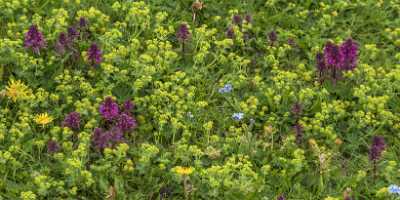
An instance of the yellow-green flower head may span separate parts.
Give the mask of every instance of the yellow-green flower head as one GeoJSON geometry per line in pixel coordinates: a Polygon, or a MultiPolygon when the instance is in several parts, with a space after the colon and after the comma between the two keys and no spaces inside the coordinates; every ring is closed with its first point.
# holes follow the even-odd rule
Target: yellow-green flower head
{"type": "Polygon", "coordinates": [[[52,122],[53,121],[53,117],[49,116],[47,113],[43,113],[36,115],[34,120],[35,120],[36,123],[40,125],[44,126],[52,122]]]}
{"type": "Polygon", "coordinates": [[[29,95],[30,92],[29,87],[19,80],[12,80],[14,79],[10,80],[8,86],[6,87],[6,91],[5,95],[10,98],[13,102],[15,102],[20,99],[26,99],[29,95]]]}

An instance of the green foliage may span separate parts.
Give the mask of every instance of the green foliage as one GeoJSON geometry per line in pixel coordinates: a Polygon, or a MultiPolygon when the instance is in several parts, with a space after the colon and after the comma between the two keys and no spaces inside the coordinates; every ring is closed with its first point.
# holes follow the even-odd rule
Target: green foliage
{"type": "Polygon", "coordinates": [[[0,119],[0,199],[105,199],[109,200],[136,199],[275,199],[281,194],[288,199],[344,199],[346,191],[355,199],[396,199],[388,190],[389,184],[400,184],[399,167],[400,93],[400,3],[395,0],[316,1],[310,0],[287,1],[279,0],[259,0],[203,1],[200,7],[195,7],[192,0],[150,0],[146,1],[86,0],[0,0],[0,119]],[[126,133],[122,142],[104,149],[96,148],[93,142],[94,128],[112,126],[103,120],[99,110],[100,103],[108,96],[113,96],[119,104],[130,99],[135,103],[134,114],[138,127],[126,133]],[[314,58],[328,40],[339,43],[351,37],[359,44],[358,64],[355,70],[343,72],[336,84],[330,81],[320,82],[314,58]],[[67,28],[77,25],[81,17],[88,21],[87,28],[67,54],[56,53],[56,43],[61,32],[67,32],[67,28]],[[24,47],[24,36],[32,24],[37,24],[48,45],[37,54],[24,47]],[[377,135],[384,136],[386,148],[376,166],[369,159],[370,138],[377,135]],[[65,116],[73,110],[81,114],[81,125],[77,131],[62,125],[65,116]],[[97,43],[102,52],[103,59],[100,65],[94,67],[88,59],[88,50],[92,43],[97,43]],[[188,41],[182,42],[176,36],[178,27],[183,23],[188,25],[190,34],[188,41]],[[54,120],[42,126],[34,120],[41,113],[48,113],[54,120]],[[60,149],[53,153],[47,151],[49,140],[57,141],[60,149]],[[14,80],[21,81],[14,101],[10,89],[14,80]],[[291,107],[298,102],[302,108],[299,114],[294,114],[291,107]],[[277,32],[277,41],[271,42],[267,34],[273,31],[277,32]],[[295,124],[302,126],[302,137],[296,136],[295,124]],[[235,24],[231,18],[240,14],[243,23],[235,24]],[[221,92],[227,85],[233,86],[231,92],[221,92]],[[243,113],[243,118],[235,119],[233,113],[243,113]],[[233,36],[228,38],[228,28],[232,28],[233,36]],[[244,20],[246,15],[251,16],[251,21],[244,20]]]}

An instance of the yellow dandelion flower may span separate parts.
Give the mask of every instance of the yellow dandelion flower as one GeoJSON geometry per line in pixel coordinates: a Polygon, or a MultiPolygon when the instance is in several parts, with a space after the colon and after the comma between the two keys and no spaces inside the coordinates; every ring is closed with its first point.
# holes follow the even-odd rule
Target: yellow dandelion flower
{"type": "Polygon", "coordinates": [[[6,90],[5,95],[9,97],[12,101],[16,102],[19,99],[23,99],[27,97],[29,92],[29,90],[28,86],[27,86],[19,80],[11,80],[10,79],[9,84],[6,88],[6,90]]]}
{"type": "Polygon", "coordinates": [[[175,166],[175,171],[177,174],[184,175],[189,175],[195,170],[191,167],[187,167],[177,166],[176,168],[175,166]]]}
{"type": "Polygon", "coordinates": [[[40,125],[45,126],[47,124],[48,124],[53,121],[53,118],[46,113],[44,113],[36,115],[35,120],[36,123],[40,125]]]}

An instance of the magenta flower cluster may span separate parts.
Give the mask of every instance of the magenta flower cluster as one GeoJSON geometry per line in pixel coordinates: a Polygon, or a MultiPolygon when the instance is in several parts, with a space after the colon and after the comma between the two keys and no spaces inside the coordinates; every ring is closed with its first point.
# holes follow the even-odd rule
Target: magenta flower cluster
{"type": "Polygon", "coordinates": [[[60,151],[60,146],[57,141],[53,140],[49,140],[47,144],[47,152],[51,154],[60,151]]]}
{"type": "MultiPolygon", "coordinates": [[[[84,35],[88,29],[87,28],[88,22],[85,18],[81,18],[76,24],[68,28],[66,32],[61,32],[56,40],[54,45],[54,49],[57,54],[62,55],[66,54],[68,51],[73,53],[75,60],[80,54],[79,49],[74,46],[76,41],[79,39],[85,38],[84,35]]],[[[24,42],[24,47],[32,50],[36,54],[40,54],[40,50],[46,48],[47,44],[45,39],[43,33],[39,31],[37,25],[31,25],[29,29],[25,35],[24,42]]],[[[92,43],[87,51],[87,58],[91,65],[95,66],[99,65],[102,61],[102,52],[100,48],[96,43],[92,43]]],[[[185,35],[183,31],[182,36],[185,35]]]]}
{"type": "Polygon", "coordinates": [[[112,121],[114,119],[118,116],[119,116],[119,107],[117,103],[110,97],[106,97],[106,98],[102,104],[100,105],[99,110],[100,113],[104,119],[108,121],[112,121]]]}
{"type": "Polygon", "coordinates": [[[75,53],[77,53],[77,49],[74,47],[75,43],[76,40],[80,38],[81,34],[82,33],[84,29],[80,27],[81,28],[78,32],[78,28],[77,30],[76,26],[72,26],[67,29],[67,33],[63,32],[60,33],[58,39],[55,44],[55,51],[60,55],[64,55],[67,51],[71,51],[75,53]]]}
{"type": "Polygon", "coordinates": [[[80,119],[80,114],[77,112],[72,112],[67,115],[66,116],[63,121],[62,124],[63,127],[67,127],[73,130],[79,130],[80,126],[81,118],[80,119]]]}
{"type": "Polygon", "coordinates": [[[101,150],[108,147],[111,147],[116,144],[124,141],[123,134],[123,132],[119,129],[115,127],[114,127],[107,131],[101,128],[95,128],[94,133],[93,131],[92,141],[96,148],[101,150]]]}
{"type": "Polygon", "coordinates": [[[352,70],[356,68],[357,64],[358,56],[358,43],[350,38],[346,40],[346,41],[339,45],[335,44],[331,42],[326,42],[323,53],[321,52],[317,53],[316,57],[316,61],[317,67],[321,80],[323,80],[324,75],[329,74],[329,72],[334,81],[338,79],[340,71],[352,70]]]}
{"type": "MultiPolygon", "coordinates": [[[[227,38],[234,39],[235,37],[234,29],[233,26],[236,25],[240,27],[242,27],[242,24],[245,23],[251,23],[252,21],[252,16],[248,14],[244,16],[244,20],[241,15],[234,15],[232,18],[232,25],[229,26],[226,31],[225,34],[227,38]]],[[[243,36],[245,40],[248,40],[250,36],[250,35],[247,31],[243,36]]]]}
{"type": "Polygon", "coordinates": [[[31,25],[28,31],[25,35],[25,37],[24,44],[25,48],[31,49],[34,53],[39,54],[41,49],[45,48],[47,44],[44,38],[43,33],[39,31],[37,26],[35,25],[31,25]]]}
{"type": "Polygon", "coordinates": [[[97,149],[103,149],[107,147],[112,147],[116,144],[125,141],[124,134],[127,133],[137,127],[137,123],[135,118],[132,113],[134,106],[132,102],[128,100],[124,102],[120,107],[117,102],[110,97],[106,97],[104,101],[100,104],[99,108],[99,112],[103,120],[102,128],[96,128],[93,133],[92,137],[92,141],[94,145],[97,149]]]}
{"type": "Polygon", "coordinates": [[[96,43],[92,43],[88,50],[87,55],[88,53],[88,59],[91,63],[91,64],[95,66],[100,64],[102,61],[102,52],[96,43]]]}
{"type": "Polygon", "coordinates": [[[385,149],[385,141],[383,137],[381,136],[374,136],[372,140],[372,142],[371,146],[369,150],[369,159],[372,161],[376,161],[380,159],[382,153],[385,149]]]}
{"type": "Polygon", "coordinates": [[[187,41],[190,38],[190,34],[188,25],[184,23],[182,23],[179,27],[176,34],[176,37],[179,41],[183,43],[187,41]]]}
{"type": "Polygon", "coordinates": [[[234,15],[232,18],[232,23],[236,25],[240,25],[244,22],[247,23],[251,23],[252,21],[252,16],[250,14],[246,14],[244,17],[244,21],[242,17],[243,16],[238,15],[234,15]]]}

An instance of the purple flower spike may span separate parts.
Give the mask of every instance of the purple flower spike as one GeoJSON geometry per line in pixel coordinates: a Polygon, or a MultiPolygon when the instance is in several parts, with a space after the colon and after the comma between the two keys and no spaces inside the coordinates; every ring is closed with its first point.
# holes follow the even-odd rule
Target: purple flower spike
{"type": "Polygon", "coordinates": [[[119,128],[115,127],[113,127],[108,131],[104,131],[104,130],[100,128],[96,128],[93,133],[92,138],[92,142],[95,147],[100,150],[102,150],[105,148],[114,146],[116,144],[124,141],[123,134],[123,133],[119,128]]]}
{"type": "Polygon", "coordinates": [[[383,137],[381,136],[374,136],[372,142],[372,144],[369,151],[369,159],[372,161],[376,161],[380,159],[381,155],[381,154],[385,149],[385,141],[383,137]]]}
{"type": "Polygon", "coordinates": [[[63,55],[65,52],[68,45],[69,47],[69,39],[66,34],[62,32],[59,36],[57,41],[55,45],[56,52],[61,55],[63,55]]]}
{"type": "Polygon", "coordinates": [[[60,150],[60,146],[59,145],[56,141],[52,140],[49,140],[47,144],[47,149],[48,153],[54,153],[59,151],[60,150]]]}
{"type": "Polygon", "coordinates": [[[356,67],[357,63],[358,51],[358,44],[350,38],[349,37],[340,47],[340,53],[342,58],[342,62],[340,65],[343,70],[352,70],[356,67]]]}
{"type": "Polygon", "coordinates": [[[92,136],[92,141],[94,145],[97,149],[101,149],[101,150],[105,148],[110,146],[111,135],[106,132],[102,131],[104,130],[100,128],[95,128],[95,129],[92,136]]]}
{"type": "Polygon", "coordinates": [[[67,115],[62,123],[62,126],[67,127],[74,130],[78,130],[80,127],[80,114],[77,112],[72,112],[67,115]]]}
{"type": "Polygon", "coordinates": [[[294,39],[293,38],[289,38],[287,41],[287,42],[290,46],[295,47],[296,45],[296,43],[294,39]]]}
{"type": "Polygon", "coordinates": [[[122,113],[118,118],[116,125],[122,132],[126,132],[136,127],[137,125],[136,120],[132,117],[129,115],[125,113],[122,113]]]}
{"type": "Polygon", "coordinates": [[[102,53],[100,49],[97,44],[93,43],[88,50],[88,60],[94,65],[99,65],[102,61],[102,53]]]}
{"type": "Polygon", "coordinates": [[[317,68],[319,72],[323,72],[326,68],[324,57],[324,54],[320,52],[318,52],[316,56],[316,60],[317,68]]]}
{"type": "Polygon", "coordinates": [[[277,200],[286,200],[284,196],[283,195],[279,195],[281,196],[278,196],[277,200]]]}
{"type": "Polygon", "coordinates": [[[88,23],[86,19],[87,18],[81,17],[79,21],[79,24],[80,28],[86,27],[88,23]]]}
{"type": "Polygon", "coordinates": [[[235,35],[233,27],[229,27],[226,32],[226,37],[230,39],[232,39],[236,36],[235,35]]]}
{"type": "Polygon", "coordinates": [[[294,116],[299,116],[302,112],[302,105],[298,102],[297,102],[294,104],[293,105],[291,109],[292,114],[296,115],[294,116]]]}
{"type": "Polygon", "coordinates": [[[269,40],[271,44],[273,44],[277,41],[277,37],[278,37],[276,32],[275,31],[271,31],[268,35],[269,40]]]}
{"type": "Polygon", "coordinates": [[[106,133],[109,134],[112,142],[114,144],[119,143],[124,141],[123,133],[121,129],[117,127],[114,127],[106,133]]]}
{"type": "Polygon", "coordinates": [[[72,41],[79,37],[80,35],[80,34],[76,28],[72,26],[73,27],[69,27],[68,30],[68,36],[70,39],[72,41]]]}
{"type": "Polygon", "coordinates": [[[242,23],[242,19],[240,15],[234,15],[232,19],[232,22],[237,25],[240,25],[242,23]]]}
{"type": "Polygon", "coordinates": [[[119,113],[119,109],[118,105],[111,97],[107,97],[104,102],[100,105],[99,110],[100,113],[104,119],[108,121],[112,121],[114,119],[118,117],[119,113]]]}
{"type": "Polygon", "coordinates": [[[30,25],[29,31],[25,34],[25,38],[24,43],[25,48],[31,48],[34,53],[38,54],[40,53],[40,49],[42,49],[46,47],[46,42],[43,35],[38,29],[36,25],[32,25],[31,27],[30,25]]]}
{"type": "Polygon", "coordinates": [[[188,25],[186,24],[181,24],[178,29],[177,33],[176,34],[177,39],[181,42],[185,42],[190,38],[190,34],[188,25]]]}
{"type": "Polygon", "coordinates": [[[133,110],[134,106],[135,105],[131,102],[133,101],[127,100],[126,100],[123,105],[123,109],[125,112],[129,112],[133,110]]]}
{"type": "Polygon", "coordinates": [[[248,23],[251,23],[252,21],[252,16],[249,14],[248,13],[245,17],[245,21],[248,23]]]}
{"type": "Polygon", "coordinates": [[[297,123],[296,123],[293,128],[294,128],[296,139],[296,143],[299,144],[301,143],[304,133],[303,135],[303,126],[301,124],[297,123]]]}
{"type": "Polygon", "coordinates": [[[340,69],[340,65],[342,62],[342,58],[340,53],[339,46],[331,42],[327,42],[324,49],[324,56],[325,64],[329,66],[327,67],[333,68],[340,69]]]}

